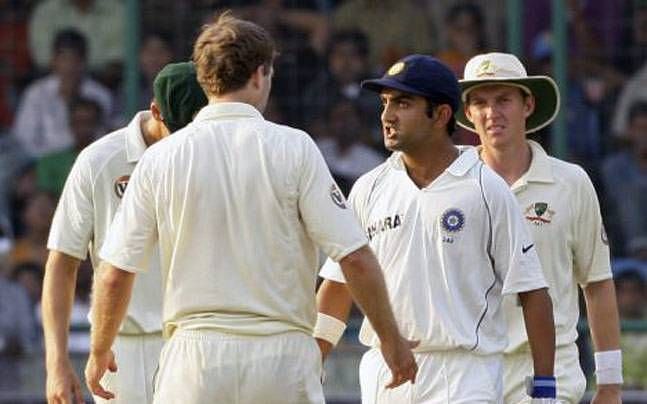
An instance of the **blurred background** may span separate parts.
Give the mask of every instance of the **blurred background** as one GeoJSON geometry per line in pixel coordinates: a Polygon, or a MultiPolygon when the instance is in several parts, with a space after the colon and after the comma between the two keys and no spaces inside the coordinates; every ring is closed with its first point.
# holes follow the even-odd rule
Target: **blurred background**
{"type": "MultiPolygon", "coordinates": [[[[397,58],[410,53],[429,53],[441,59],[461,78],[465,62],[475,54],[490,51],[510,51],[521,57],[532,74],[549,74],[558,80],[562,94],[562,109],[557,121],[534,137],[556,156],[581,164],[593,179],[601,203],[610,241],[623,333],[625,402],[647,402],[647,0],[229,0],[0,0],[0,403],[44,403],[44,367],[39,304],[49,226],[62,186],[78,152],[93,140],[127,123],[137,110],[147,109],[152,96],[152,81],[158,71],[168,62],[187,60],[199,28],[227,8],[237,16],[253,20],[273,33],[282,52],[275,66],[275,82],[266,118],[307,130],[315,140],[345,193],[359,176],[379,164],[387,154],[382,145],[378,97],[360,91],[359,81],[381,75],[397,58]]],[[[359,403],[357,365],[363,349],[356,340],[361,316],[355,311],[348,331],[327,365],[326,395],[330,403],[359,403]]],[[[81,376],[89,343],[88,303],[93,269],[86,262],[79,274],[69,347],[81,376]]],[[[590,340],[580,337],[581,361],[591,381],[592,365],[590,340]]],[[[457,144],[476,144],[479,139],[464,130],[453,134],[457,144]]],[[[581,335],[588,335],[586,318],[580,322],[581,335]]]]}

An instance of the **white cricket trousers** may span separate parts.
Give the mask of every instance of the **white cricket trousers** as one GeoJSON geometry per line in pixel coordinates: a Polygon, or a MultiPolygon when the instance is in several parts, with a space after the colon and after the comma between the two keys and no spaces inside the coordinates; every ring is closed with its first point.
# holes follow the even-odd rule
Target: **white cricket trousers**
{"type": "Polygon", "coordinates": [[[158,366],[159,357],[164,343],[161,332],[156,334],[128,335],[118,335],[112,347],[118,369],[116,373],[107,370],[100,383],[105,389],[114,393],[116,397],[110,401],[94,396],[95,403],[126,404],[150,404],[153,400],[153,379],[158,366]]]}
{"type": "MultiPolygon", "coordinates": [[[[579,351],[575,343],[564,346],[557,347],[555,362],[555,376],[557,380],[557,398],[560,403],[568,403],[575,404],[579,403],[586,389],[586,380],[579,362],[579,351]]],[[[530,403],[531,399],[526,393],[525,384],[525,377],[534,375],[533,362],[530,352],[523,351],[504,355],[504,395],[506,404],[530,403]]]]}
{"type": "Polygon", "coordinates": [[[267,336],[247,336],[227,334],[207,329],[175,331],[165,346],[160,357],[160,368],[155,383],[154,404],[178,403],[185,404],[280,404],[296,404],[325,403],[320,379],[322,368],[320,351],[313,337],[302,332],[292,332],[267,336]]]}
{"type": "Polygon", "coordinates": [[[419,370],[414,385],[409,382],[394,389],[386,389],[385,386],[391,382],[391,373],[385,362],[379,349],[373,348],[365,353],[360,363],[359,371],[362,400],[362,404],[407,404],[411,403],[422,404],[456,404],[501,403],[503,398],[502,393],[502,384],[503,370],[502,355],[478,355],[464,351],[441,351],[413,353],[419,370]]]}

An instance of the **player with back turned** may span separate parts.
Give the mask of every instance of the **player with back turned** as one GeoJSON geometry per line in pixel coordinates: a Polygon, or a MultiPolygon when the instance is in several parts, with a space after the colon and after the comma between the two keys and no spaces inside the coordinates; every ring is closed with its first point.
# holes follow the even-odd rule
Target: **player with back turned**
{"type": "MultiPolygon", "coordinates": [[[[620,385],[622,381],[621,352],[619,348],[619,324],[615,290],[610,267],[609,248],[594,187],[585,171],[578,166],[549,156],[538,143],[528,140],[526,136],[548,125],[559,111],[559,94],[556,83],[548,76],[528,76],[523,65],[514,55],[498,53],[476,55],[466,65],[461,85],[464,109],[457,114],[458,124],[478,134],[481,141],[480,158],[505,179],[514,193],[523,211],[542,265],[553,303],[556,331],[556,374],[558,398],[563,402],[578,403],[586,389],[586,381],[579,364],[579,356],[576,344],[579,314],[578,285],[582,288],[594,347],[597,389],[592,403],[620,403],[620,385]]],[[[514,299],[507,299],[504,303],[510,341],[505,357],[505,402],[514,404],[530,400],[525,392],[523,376],[532,368],[532,359],[528,353],[528,340],[521,311],[514,299]]]]}
{"type": "Polygon", "coordinates": [[[193,56],[199,81],[210,101],[187,127],[149,149],[136,168],[101,252],[105,267],[93,298],[93,323],[86,377],[89,389],[100,396],[109,396],[99,381],[108,368],[116,365],[109,348],[124,314],[135,274],[146,270],[153,245],[159,242],[164,289],[164,334],[169,338],[162,352],[154,397],[154,403],[322,403],[324,399],[320,380],[321,366],[320,351],[311,335],[316,317],[314,290],[319,247],[340,263],[354,296],[371,321],[382,342],[382,352],[392,372],[392,387],[414,380],[417,368],[410,349],[416,344],[400,337],[388,300],[381,271],[363,233],[330,174],[313,140],[304,132],[267,121],[262,117],[271,89],[275,48],[272,38],[259,25],[224,14],[214,23],[206,25],[195,43],[193,56]]]}
{"type": "MultiPolygon", "coordinates": [[[[69,324],[79,263],[89,254],[94,268],[98,270],[100,261],[98,252],[105,239],[107,230],[120,203],[131,173],[148,146],[187,124],[207,100],[197,81],[193,63],[177,63],[164,66],[154,81],[154,98],[150,110],[137,113],[128,126],[105,136],[89,146],[80,153],[68,177],[51,227],[48,245],[50,251],[45,272],[42,301],[43,323],[45,338],[47,378],[47,399],[49,403],[82,403],[82,393],[79,381],[72,368],[67,352],[69,324]]],[[[157,259],[152,259],[150,272],[138,279],[126,318],[121,325],[113,348],[120,363],[119,369],[106,375],[104,381],[117,395],[111,403],[146,403],[152,401],[152,379],[163,343],[161,332],[161,279],[157,259]]],[[[97,402],[103,402],[102,398],[94,396],[97,402]]]]}
{"type": "MultiPolygon", "coordinates": [[[[554,334],[551,304],[537,256],[514,197],[502,179],[480,161],[474,147],[455,147],[450,136],[454,128],[454,113],[458,110],[460,93],[456,78],[448,67],[430,56],[410,55],[393,65],[382,78],[363,82],[363,88],[379,93],[383,104],[382,119],[385,146],[394,152],[385,163],[361,177],[351,191],[349,201],[367,233],[382,268],[398,324],[405,336],[422,341],[414,351],[420,369],[416,383],[389,390],[384,389],[384,364],[370,323],[364,320],[359,341],[372,348],[363,356],[360,366],[362,403],[500,403],[502,399],[503,351],[506,345],[504,319],[501,311],[502,295],[510,295],[519,299],[524,309],[536,364],[531,372],[538,385],[533,394],[537,399],[550,399],[556,393],[553,380],[554,334]]],[[[314,333],[325,353],[342,333],[351,303],[339,267],[329,259],[321,271],[324,281],[318,293],[319,320],[314,333]]]]}

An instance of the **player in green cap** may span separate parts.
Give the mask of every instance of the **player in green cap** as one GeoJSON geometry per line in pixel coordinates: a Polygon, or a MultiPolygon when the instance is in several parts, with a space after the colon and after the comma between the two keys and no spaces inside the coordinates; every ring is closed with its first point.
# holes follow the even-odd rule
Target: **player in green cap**
{"type": "MultiPolygon", "coordinates": [[[[83,403],[81,385],[68,358],[68,331],[78,269],[88,252],[94,268],[98,268],[101,260],[98,254],[109,225],[119,205],[132,171],[147,147],[188,124],[199,110],[207,104],[207,99],[197,80],[193,63],[176,63],[168,65],[161,70],[154,83],[154,97],[149,111],[142,111],[136,114],[128,126],[111,133],[96,141],[80,153],[67,179],[51,228],[48,243],[49,254],[44,279],[42,302],[46,355],[47,383],[47,399],[49,403],[83,403]]],[[[119,369],[107,373],[103,381],[116,394],[111,403],[146,403],[152,401],[152,381],[163,342],[161,332],[161,279],[157,260],[152,260],[150,270],[137,280],[126,318],[121,325],[113,350],[119,361],[119,369]]],[[[101,398],[95,397],[96,402],[105,402],[101,398]]]]}

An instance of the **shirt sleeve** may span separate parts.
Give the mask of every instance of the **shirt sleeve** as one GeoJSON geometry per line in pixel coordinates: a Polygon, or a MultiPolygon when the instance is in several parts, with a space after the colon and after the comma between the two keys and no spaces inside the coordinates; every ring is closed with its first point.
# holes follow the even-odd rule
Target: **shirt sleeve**
{"type": "Polygon", "coordinates": [[[51,226],[47,245],[48,249],[58,251],[74,257],[83,261],[87,256],[90,241],[94,234],[93,172],[85,154],[81,153],[75,162],[66,180],[51,226]]]}
{"type": "Polygon", "coordinates": [[[136,167],[132,174],[120,205],[111,224],[100,252],[102,259],[121,269],[132,272],[146,272],[149,267],[149,261],[154,252],[158,237],[156,214],[156,202],[153,197],[154,193],[151,180],[149,168],[151,165],[149,156],[145,154],[136,167]]]}
{"type": "Polygon", "coordinates": [[[573,244],[574,270],[577,281],[582,285],[593,282],[612,278],[610,263],[610,255],[607,236],[604,228],[597,196],[592,183],[587,174],[579,167],[578,195],[578,200],[576,219],[573,224],[573,244]]]}
{"type": "Polygon", "coordinates": [[[299,183],[299,212],[309,235],[324,252],[328,256],[337,262],[350,253],[367,244],[367,240],[352,210],[331,175],[320,152],[310,137],[304,136],[304,152],[302,156],[299,183]]]}
{"type": "Polygon", "coordinates": [[[495,271],[498,277],[503,280],[502,294],[513,294],[547,287],[537,252],[523,219],[522,213],[514,196],[505,182],[495,174],[489,171],[481,173],[481,179],[484,183],[485,199],[488,206],[492,231],[489,248],[495,271]]]}

